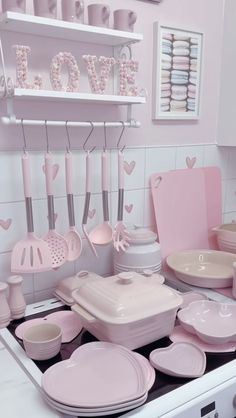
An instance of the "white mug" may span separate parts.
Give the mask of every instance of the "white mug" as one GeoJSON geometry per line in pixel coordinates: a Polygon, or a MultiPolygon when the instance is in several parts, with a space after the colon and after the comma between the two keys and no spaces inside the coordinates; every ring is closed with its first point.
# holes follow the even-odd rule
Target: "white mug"
{"type": "Polygon", "coordinates": [[[134,23],[135,23],[137,19],[137,15],[134,11],[127,9],[119,9],[114,11],[114,28],[118,30],[127,31],[132,32],[134,28],[134,23]]]}
{"type": "Polygon", "coordinates": [[[89,25],[97,26],[102,27],[107,27],[109,26],[109,22],[110,10],[109,6],[102,4],[92,4],[88,6],[88,19],[89,25]]]}
{"type": "Polygon", "coordinates": [[[34,11],[36,16],[40,16],[48,18],[57,18],[57,0],[34,0],[34,11]]]}
{"type": "Polygon", "coordinates": [[[84,21],[84,1],[82,0],[61,0],[62,14],[62,19],[66,21],[72,22],[83,23],[84,21]]]}
{"type": "Polygon", "coordinates": [[[25,13],[26,9],[26,1],[24,0],[2,0],[2,11],[4,12],[9,11],[21,13],[25,13]]]}

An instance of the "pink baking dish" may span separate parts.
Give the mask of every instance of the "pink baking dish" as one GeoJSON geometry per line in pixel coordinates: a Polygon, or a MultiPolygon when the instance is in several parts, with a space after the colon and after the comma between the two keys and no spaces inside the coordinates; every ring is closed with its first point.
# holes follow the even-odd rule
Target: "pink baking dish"
{"type": "Polygon", "coordinates": [[[85,283],[79,290],[76,290],[72,293],[75,303],[72,307],[73,311],[78,313],[84,327],[100,340],[120,344],[130,349],[134,349],[144,345],[168,335],[172,332],[174,325],[177,310],[182,303],[183,299],[176,291],[156,281],[135,272],[125,272],[118,275],[106,278],[102,278],[95,281],[85,283]]]}
{"type": "Polygon", "coordinates": [[[187,308],[183,309],[178,312],[178,318],[180,323],[185,330],[191,333],[195,334],[205,342],[211,344],[224,344],[232,341],[236,341],[236,305],[221,303],[213,301],[196,301],[191,303],[187,308]]]}
{"type": "Polygon", "coordinates": [[[217,240],[219,248],[223,251],[227,251],[232,253],[236,253],[236,223],[233,223],[229,224],[223,224],[219,226],[212,228],[212,232],[216,232],[217,236],[217,240]]]}

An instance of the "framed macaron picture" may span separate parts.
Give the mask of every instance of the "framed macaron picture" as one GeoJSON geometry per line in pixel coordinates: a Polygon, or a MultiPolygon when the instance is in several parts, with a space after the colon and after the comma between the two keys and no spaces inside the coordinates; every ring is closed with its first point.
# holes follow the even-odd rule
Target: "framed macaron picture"
{"type": "Polygon", "coordinates": [[[162,26],[158,22],[154,22],[154,61],[153,82],[154,86],[153,91],[153,119],[198,119],[200,111],[201,64],[202,58],[202,50],[203,34],[196,32],[162,26]]]}

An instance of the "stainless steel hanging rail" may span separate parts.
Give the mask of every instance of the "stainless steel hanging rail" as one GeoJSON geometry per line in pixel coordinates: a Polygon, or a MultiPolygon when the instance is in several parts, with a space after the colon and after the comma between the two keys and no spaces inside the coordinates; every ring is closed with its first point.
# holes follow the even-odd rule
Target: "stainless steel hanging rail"
{"type": "MultiPolygon", "coordinates": [[[[45,126],[45,120],[18,119],[9,117],[2,117],[1,120],[4,125],[22,125],[22,121],[25,126],[45,126]]],[[[91,121],[85,121],[81,122],[77,121],[59,121],[47,120],[47,126],[64,127],[66,123],[68,127],[91,127],[91,121]]],[[[119,122],[106,122],[106,127],[110,128],[113,127],[120,127],[124,126],[128,128],[138,128],[141,126],[140,122],[132,119],[132,120],[125,122],[117,121],[119,122]]],[[[94,128],[104,128],[104,122],[96,122],[92,121],[94,128]]]]}

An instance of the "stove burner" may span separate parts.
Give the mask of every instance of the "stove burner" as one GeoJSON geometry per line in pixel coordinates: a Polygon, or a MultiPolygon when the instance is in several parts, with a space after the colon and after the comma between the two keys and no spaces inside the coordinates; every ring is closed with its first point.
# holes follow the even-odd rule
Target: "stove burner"
{"type": "MultiPolygon", "coordinates": [[[[36,361],[32,360],[41,371],[43,373],[51,366],[59,361],[68,359],[76,348],[81,345],[97,340],[95,337],[85,330],[84,330],[71,342],[62,344],[60,353],[54,358],[44,361],[36,361]]],[[[168,376],[156,370],[156,380],[148,395],[146,402],[150,402],[159,397],[170,392],[191,381],[191,379],[168,376]]],[[[235,353],[214,353],[208,354],[207,352],[207,365],[205,374],[235,359],[236,358],[235,353]]],[[[9,331],[23,348],[23,343],[15,335],[15,330],[18,325],[28,320],[45,316],[53,312],[64,310],[70,310],[70,307],[64,306],[32,315],[20,320],[12,321],[8,327],[9,331]]],[[[151,351],[158,348],[166,347],[172,343],[167,337],[133,351],[139,352],[148,359],[151,351]]],[[[121,414],[113,414],[105,418],[116,418],[121,416],[121,414]]]]}

